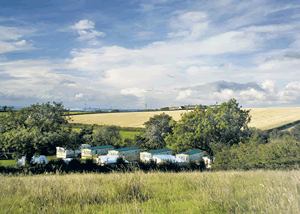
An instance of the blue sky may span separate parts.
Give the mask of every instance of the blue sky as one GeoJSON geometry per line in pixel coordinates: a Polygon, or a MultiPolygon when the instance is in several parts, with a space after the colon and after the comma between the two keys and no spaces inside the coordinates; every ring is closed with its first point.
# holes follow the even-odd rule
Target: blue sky
{"type": "Polygon", "coordinates": [[[192,1],[159,0],[137,1],[96,1],[92,0],[20,1],[0,1],[0,105],[23,106],[50,101],[63,102],[64,106],[70,108],[81,108],[85,106],[96,108],[144,108],[145,104],[149,107],[156,108],[189,104],[208,104],[221,103],[235,97],[243,107],[286,106],[300,106],[300,4],[296,1],[234,1],[230,0],[192,1]]]}

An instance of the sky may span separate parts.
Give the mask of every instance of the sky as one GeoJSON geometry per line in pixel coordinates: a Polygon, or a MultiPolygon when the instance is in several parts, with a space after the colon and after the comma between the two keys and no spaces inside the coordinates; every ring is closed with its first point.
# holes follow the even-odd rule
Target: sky
{"type": "Polygon", "coordinates": [[[118,1],[80,0],[10,0],[0,2],[0,106],[27,106],[34,104],[48,102],[62,102],[66,108],[77,109],[86,107],[97,108],[130,109],[157,108],[190,104],[200,104],[209,105],[225,102],[234,97],[242,107],[293,107],[300,106],[300,1],[279,1],[253,0],[249,1],[217,0],[202,1],[156,0],[139,1],[135,0],[118,1]]]}

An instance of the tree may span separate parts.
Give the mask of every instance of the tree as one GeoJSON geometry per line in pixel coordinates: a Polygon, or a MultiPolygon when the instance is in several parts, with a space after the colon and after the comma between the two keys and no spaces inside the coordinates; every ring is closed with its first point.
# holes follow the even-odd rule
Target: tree
{"type": "Polygon", "coordinates": [[[155,115],[149,119],[150,120],[144,123],[146,129],[144,133],[145,142],[144,146],[149,149],[160,149],[165,147],[166,143],[164,139],[167,135],[172,133],[172,124],[170,127],[170,122],[172,119],[172,117],[164,113],[163,113],[159,115],[155,115]]]}
{"type": "Polygon", "coordinates": [[[142,136],[144,135],[140,133],[139,135],[135,135],[134,138],[134,145],[139,147],[142,148],[146,148],[146,139],[142,136]]]}
{"type": "Polygon", "coordinates": [[[88,126],[84,125],[81,129],[79,133],[79,137],[81,144],[91,144],[93,139],[93,133],[94,127],[95,125],[88,126]]]}
{"type": "Polygon", "coordinates": [[[5,113],[7,109],[7,106],[2,106],[2,109],[5,113]]]}
{"type": "Polygon", "coordinates": [[[93,145],[96,145],[100,146],[105,145],[112,145],[115,147],[119,147],[119,146],[122,142],[118,127],[114,126],[106,126],[101,128],[94,134],[93,135],[93,145]]]}
{"type": "Polygon", "coordinates": [[[48,152],[57,146],[62,146],[66,136],[64,131],[62,131],[62,126],[68,123],[69,117],[64,117],[65,112],[69,110],[64,109],[62,103],[55,103],[54,101],[52,106],[49,102],[47,103],[32,105],[30,107],[22,109],[16,112],[10,109],[5,117],[2,118],[0,129],[0,138],[4,149],[11,149],[15,150],[13,157],[15,158],[26,157],[26,163],[29,163],[33,155],[38,155],[48,150],[48,152]]]}
{"type": "Polygon", "coordinates": [[[214,153],[238,143],[244,140],[246,131],[248,131],[248,126],[246,125],[250,122],[251,118],[249,114],[250,110],[241,110],[238,106],[238,104],[235,99],[232,99],[227,102],[222,103],[219,107],[215,106],[214,108],[207,107],[207,109],[204,109],[198,106],[192,111],[183,114],[181,120],[178,121],[173,129],[174,134],[169,134],[165,139],[168,145],[175,151],[180,152],[195,148],[203,150],[207,152],[212,157],[214,153]]]}

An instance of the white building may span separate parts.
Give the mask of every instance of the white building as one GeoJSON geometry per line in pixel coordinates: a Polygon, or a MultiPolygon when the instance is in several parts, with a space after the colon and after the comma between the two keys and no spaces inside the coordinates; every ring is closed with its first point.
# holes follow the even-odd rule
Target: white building
{"type": "Polygon", "coordinates": [[[140,160],[140,155],[141,149],[138,147],[128,147],[126,148],[116,149],[110,150],[108,151],[108,155],[117,155],[125,160],[130,161],[136,161],[140,160]]]}
{"type": "MultiPolygon", "coordinates": [[[[32,163],[36,164],[39,163],[37,164],[41,164],[43,163],[48,164],[48,161],[45,155],[42,155],[38,156],[33,156],[31,160],[32,163]]],[[[24,155],[22,158],[17,160],[17,164],[20,164],[25,165],[26,161],[26,157],[24,155]]]]}
{"type": "Polygon", "coordinates": [[[158,163],[162,163],[168,161],[175,163],[177,163],[181,165],[186,163],[186,162],[179,158],[174,157],[176,156],[170,155],[153,155],[153,161],[154,161],[158,163]]]}
{"type": "Polygon", "coordinates": [[[66,158],[75,157],[80,154],[81,154],[81,149],[86,148],[91,146],[88,144],[82,144],[79,149],[74,151],[75,150],[68,150],[62,147],[56,147],[56,154],[57,158],[66,158]]]}
{"type": "Polygon", "coordinates": [[[94,154],[95,155],[107,155],[109,150],[113,150],[114,148],[114,147],[110,145],[106,145],[106,146],[88,147],[81,149],[81,155],[82,159],[92,158],[94,154]]]}
{"type": "MultiPolygon", "coordinates": [[[[119,157],[118,155],[104,155],[102,156],[98,156],[97,160],[96,158],[96,163],[103,165],[104,164],[116,164],[116,162],[119,157]]],[[[129,163],[126,159],[125,161],[124,159],[125,163],[129,163]]]]}
{"type": "Polygon", "coordinates": [[[153,150],[141,152],[140,155],[140,160],[146,162],[148,162],[153,159],[153,155],[172,155],[172,150],[168,148],[164,148],[164,149],[153,150]]]}
{"type": "Polygon", "coordinates": [[[204,158],[204,151],[197,149],[193,150],[192,150],[188,152],[185,152],[177,154],[176,157],[181,159],[187,162],[192,161],[200,161],[203,156],[204,158]]]}

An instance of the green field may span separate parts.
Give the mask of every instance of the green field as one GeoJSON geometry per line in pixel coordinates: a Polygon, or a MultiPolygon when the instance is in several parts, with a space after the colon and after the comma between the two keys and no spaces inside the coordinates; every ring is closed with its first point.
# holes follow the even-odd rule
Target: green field
{"type": "Polygon", "coordinates": [[[140,135],[140,132],[136,132],[124,131],[120,131],[120,133],[122,140],[127,139],[125,138],[134,139],[134,136],[138,135],[139,133],[140,135]]]}
{"type": "MultiPolygon", "coordinates": [[[[125,140],[127,138],[134,139],[134,136],[139,134],[141,132],[136,132],[124,131],[120,131],[120,133],[122,140],[125,140]]],[[[80,132],[80,128],[71,128],[74,130],[78,132],[80,132]]],[[[97,129],[94,129],[94,132],[97,132],[97,129]]]]}
{"type": "Polygon", "coordinates": [[[200,214],[213,213],[217,214],[224,213],[296,213],[300,213],[300,171],[260,171],[241,172],[237,171],[215,172],[195,172],[167,173],[159,172],[143,173],[139,171],[132,173],[88,174],[79,174],[61,175],[55,174],[27,176],[8,176],[0,175],[0,187],[2,194],[0,194],[0,213],[80,213],[84,214],[97,213],[143,213],[148,214],[159,213],[191,213],[200,214]]]}

